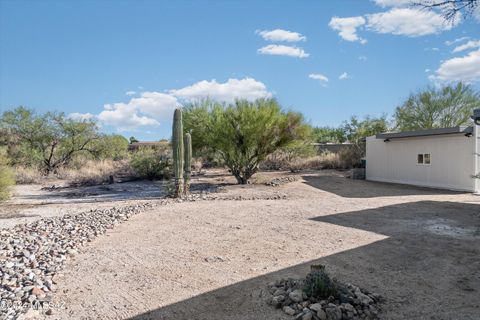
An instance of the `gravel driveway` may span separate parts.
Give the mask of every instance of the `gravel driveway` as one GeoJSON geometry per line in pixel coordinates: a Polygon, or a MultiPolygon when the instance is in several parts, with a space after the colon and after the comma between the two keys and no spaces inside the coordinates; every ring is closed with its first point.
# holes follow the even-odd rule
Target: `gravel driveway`
{"type": "Polygon", "coordinates": [[[223,199],[171,204],[139,214],[94,241],[71,260],[59,278],[55,301],[66,308],[55,309],[49,319],[292,319],[266,304],[266,283],[284,277],[299,277],[305,275],[311,263],[322,263],[337,278],[377,292],[386,298],[382,316],[386,319],[480,319],[480,198],[473,195],[345,179],[329,172],[302,176],[299,180],[276,187],[227,187],[223,199]],[[259,195],[257,200],[234,200],[240,195],[246,198],[259,195]],[[273,194],[277,200],[260,200],[273,194]]]}

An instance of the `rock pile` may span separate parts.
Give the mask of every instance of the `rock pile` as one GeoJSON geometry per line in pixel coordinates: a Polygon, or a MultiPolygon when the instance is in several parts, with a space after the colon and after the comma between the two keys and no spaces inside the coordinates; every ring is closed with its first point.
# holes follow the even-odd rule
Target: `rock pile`
{"type": "Polygon", "coordinates": [[[277,308],[281,308],[283,312],[294,317],[293,319],[304,320],[345,320],[368,319],[378,319],[379,308],[377,304],[382,299],[378,294],[372,293],[351,284],[338,284],[340,288],[338,297],[329,296],[331,297],[322,300],[312,297],[308,297],[302,288],[304,285],[304,280],[294,279],[284,279],[268,284],[268,290],[271,295],[269,303],[277,308]]]}
{"type": "Polygon", "coordinates": [[[282,177],[273,179],[265,184],[268,186],[271,186],[276,187],[287,183],[296,181],[298,177],[294,176],[285,176],[287,177],[282,177]]]}
{"type": "Polygon", "coordinates": [[[0,319],[14,319],[21,313],[31,307],[36,308],[50,304],[56,288],[55,276],[63,266],[68,257],[76,254],[79,248],[118,224],[128,219],[133,215],[158,205],[164,205],[173,200],[163,200],[155,203],[138,204],[124,207],[99,210],[93,210],[76,214],[68,214],[60,217],[44,218],[28,224],[18,225],[13,228],[0,230],[0,301],[0,319]]]}

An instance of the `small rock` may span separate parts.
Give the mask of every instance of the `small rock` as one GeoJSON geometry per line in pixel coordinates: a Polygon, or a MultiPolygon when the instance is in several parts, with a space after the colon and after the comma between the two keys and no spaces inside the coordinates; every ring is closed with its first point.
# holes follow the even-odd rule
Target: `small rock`
{"type": "Polygon", "coordinates": [[[322,309],[321,309],[317,311],[317,317],[321,320],[326,320],[327,318],[327,316],[324,310],[322,309]]]}
{"type": "Polygon", "coordinates": [[[281,295],[285,295],[286,293],[286,291],[282,289],[278,289],[272,294],[275,296],[281,295]]]}
{"type": "Polygon", "coordinates": [[[309,307],[312,311],[317,312],[320,310],[322,310],[322,305],[319,303],[313,303],[315,304],[311,304],[309,307]]]}
{"type": "Polygon", "coordinates": [[[288,306],[284,306],[283,308],[283,312],[289,315],[293,316],[296,312],[294,309],[288,306]]]}
{"type": "Polygon", "coordinates": [[[286,298],[282,295],[280,295],[272,297],[271,302],[271,304],[277,308],[280,308],[282,304],[282,303],[285,299],[286,298]]]}
{"type": "Polygon", "coordinates": [[[308,311],[309,312],[305,312],[302,317],[301,319],[304,320],[312,320],[313,316],[313,314],[312,313],[308,311]]]}
{"type": "Polygon", "coordinates": [[[297,289],[289,293],[289,298],[293,301],[298,303],[299,302],[303,301],[303,291],[299,289],[297,289]]]}

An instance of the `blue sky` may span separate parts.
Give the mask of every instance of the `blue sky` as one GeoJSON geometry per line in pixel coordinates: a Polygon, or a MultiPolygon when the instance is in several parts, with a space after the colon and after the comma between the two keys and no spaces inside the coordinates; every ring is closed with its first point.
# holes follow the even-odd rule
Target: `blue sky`
{"type": "Polygon", "coordinates": [[[132,135],[144,140],[155,140],[170,137],[170,119],[175,105],[206,96],[227,101],[239,97],[252,98],[274,96],[285,108],[302,111],[311,124],[336,126],[351,116],[390,114],[410,93],[427,86],[463,80],[480,89],[480,11],[468,20],[458,19],[454,26],[445,24],[437,13],[416,10],[404,5],[409,0],[295,1],[0,1],[0,112],[22,104],[40,112],[58,110],[76,117],[97,119],[105,132],[118,132],[128,137],[132,135]]]}

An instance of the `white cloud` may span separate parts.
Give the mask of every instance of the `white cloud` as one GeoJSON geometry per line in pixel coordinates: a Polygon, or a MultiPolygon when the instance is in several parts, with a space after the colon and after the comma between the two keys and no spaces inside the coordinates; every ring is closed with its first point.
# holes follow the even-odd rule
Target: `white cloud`
{"type": "Polygon", "coordinates": [[[441,64],[439,68],[435,71],[435,75],[430,75],[429,79],[436,82],[451,82],[462,81],[468,83],[472,83],[480,80],[480,50],[479,50],[468,53],[466,56],[453,58],[445,61],[441,64]]]}
{"type": "Polygon", "coordinates": [[[241,98],[249,100],[255,100],[259,98],[268,98],[272,97],[272,93],[267,90],[265,84],[252,78],[245,78],[243,79],[229,79],[224,83],[219,83],[214,80],[208,81],[204,80],[183,88],[175,90],[170,90],[170,94],[179,98],[190,100],[202,99],[208,97],[215,100],[221,101],[232,102],[237,98],[241,98]]]}
{"type": "MultiPolygon", "coordinates": [[[[436,34],[442,31],[450,30],[452,28],[452,24],[446,23],[443,16],[434,12],[416,9],[404,8],[394,8],[389,11],[367,15],[367,29],[383,34],[390,33],[396,35],[403,35],[411,37],[415,37],[432,34],[436,34]]],[[[460,19],[456,19],[457,23],[460,19]]]]}
{"type": "Polygon", "coordinates": [[[127,103],[116,103],[114,104],[108,104],[104,106],[104,110],[97,116],[98,120],[103,124],[111,126],[116,127],[118,131],[134,130],[139,127],[144,126],[148,126],[157,125],[160,123],[156,120],[139,114],[138,109],[134,106],[127,103]]]}
{"type": "Polygon", "coordinates": [[[427,68],[427,69],[424,70],[425,73],[429,73],[431,70],[427,68]]]}
{"type": "Polygon", "coordinates": [[[136,94],[136,91],[128,91],[125,93],[127,96],[131,96],[136,94]]]}
{"type": "Polygon", "coordinates": [[[322,86],[326,86],[326,83],[328,83],[329,79],[324,75],[317,73],[316,73],[309,74],[308,78],[315,80],[319,80],[322,86]]]}
{"type": "Polygon", "coordinates": [[[416,2],[415,1],[409,0],[374,0],[375,4],[382,7],[402,7],[411,5],[416,2]]]}
{"type": "Polygon", "coordinates": [[[264,40],[271,41],[282,41],[291,42],[306,41],[306,37],[301,34],[297,32],[294,32],[281,29],[277,29],[273,30],[257,30],[256,33],[261,36],[264,40]]]}
{"type": "Polygon", "coordinates": [[[139,97],[131,99],[128,103],[129,105],[134,107],[143,113],[152,116],[156,118],[161,118],[169,116],[172,111],[179,105],[177,98],[169,94],[157,92],[142,92],[139,97]]]}
{"type": "Polygon", "coordinates": [[[471,40],[466,43],[461,45],[454,48],[452,52],[455,53],[474,48],[479,48],[480,46],[480,40],[471,40]]]}
{"type": "Polygon", "coordinates": [[[346,80],[351,78],[351,77],[347,72],[343,72],[339,77],[339,80],[346,80]]]}
{"type": "Polygon", "coordinates": [[[259,54],[274,55],[288,56],[292,57],[305,58],[309,56],[309,54],[305,52],[302,48],[282,45],[268,45],[257,50],[259,54]]]}
{"type": "Polygon", "coordinates": [[[360,16],[356,17],[349,17],[347,18],[333,17],[330,21],[328,26],[334,30],[339,32],[340,37],[347,41],[351,41],[352,42],[357,41],[364,44],[368,41],[362,38],[357,35],[357,28],[363,26],[366,22],[364,18],[360,16]]]}
{"type": "Polygon", "coordinates": [[[459,42],[462,42],[466,40],[470,39],[470,37],[466,36],[458,38],[457,38],[453,40],[447,41],[445,41],[445,45],[449,46],[459,42]]]}
{"type": "Polygon", "coordinates": [[[97,115],[89,114],[73,113],[68,116],[77,119],[97,119],[101,125],[106,125],[116,127],[118,131],[133,131],[141,127],[156,126],[165,121],[170,121],[173,110],[180,105],[180,101],[190,101],[205,98],[209,98],[219,101],[232,102],[237,98],[241,98],[249,100],[272,97],[272,93],[268,91],[264,84],[252,78],[246,78],[242,79],[229,79],[223,83],[219,83],[214,80],[208,81],[204,80],[183,88],[171,90],[166,93],[152,91],[142,92],[136,97],[131,97],[129,101],[110,104],[105,104],[102,111],[97,115]]]}
{"type": "Polygon", "coordinates": [[[358,59],[358,60],[362,61],[366,61],[367,59],[367,57],[362,55],[363,56],[359,56],[358,59]]]}

